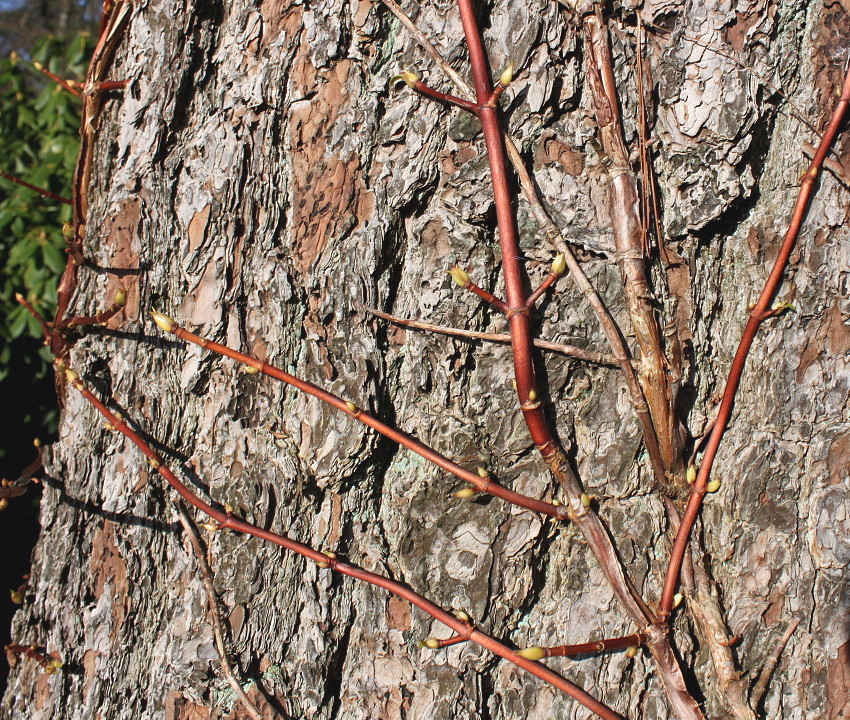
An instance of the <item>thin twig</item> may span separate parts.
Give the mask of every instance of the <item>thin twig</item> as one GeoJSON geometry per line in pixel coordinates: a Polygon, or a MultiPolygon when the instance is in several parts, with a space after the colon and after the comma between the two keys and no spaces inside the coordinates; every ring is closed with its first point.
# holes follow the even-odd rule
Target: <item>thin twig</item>
{"type": "MultiPolygon", "coordinates": [[[[364,310],[375,316],[401,326],[414,329],[454,336],[497,343],[510,343],[510,335],[472,331],[463,329],[437,325],[420,321],[410,320],[391,315],[375,309],[363,307],[364,310]]],[[[580,360],[599,365],[617,367],[617,362],[613,356],[586,350],[575,346],[534,339],[534,344],[537,348],[562,354],[580,360]]]]}
{"type": "Polygon", "coordinates": [[[133,443],[145,456],[149,463],[180,497],[224,527],[271,542],[314,562],[322,569],[328,569],[384,589],[414,605],[439,622],[449,627],[457,634],[521,668],[570,696],[605,720],[623,720],[623,718],[580,688],[545,666],[527,659],[494,638],[476,629],[464,613],[463,619],[448,612],[403,584],[347,563],[331,552],[320,552],[305,544],[234,517],[230,512],[222,512],[196,495],[177,477],[144,439],[86,388],[76,373],[62,366],[68,382],[105,418],[110,425],[133,443]]]}
{"type": "Polygon", "coordinates": [[[508,489],[492,480],[485,473],[481,475],[463,468],[415,438],[383,422],[360,409],[354,402],[344,400],[312,384],[263,361],[189,332],[180,326],[171,318],[155,313],[154,318],[160,328],[185,341],[242,363],[258,372],[283,382],[334,407],[367,426],[470,484],[479,492],[493,495],[515,505],[563,520],[571,517],[568,508],[525,496],[508,489]]]}
{"type": "MultiPolygon", "coordinates": [[[[558,227],[551,219],[538,196],[537,188],[514,141],[509,134],[505,133],[505,145],[508,157],[518,178],[524,196],[535,218],[542,228],[544,237],[557,251],[563,254],[574,281],[594,312],[623,374],[637,416],[640,423],[648,453],[653,462],[653,467],[656,478],[663,481],[663,465],[660,461],[657,439],[646,400],[631,361],[630,353],[616,323],[578,261],[570,245],[558,227]]],[[[410,32],[431,58],[450,79],[460,91],[471,97],[472,90],[453,68],[447,63],[434,46],[397,4],[392,0],[381,0],[410,32]]]]}
{"type": "Polygon", "coordinates": [[[27,182],[1,169],[0,170],[0,177],[32,191],[35,192],[45,198],[50,199],[63,204],[71,204],[71,200],[67,198],[58,195],[50,191],[27,182]]]}
{"type": "Polygon", "coordinates": [[[212,572],[207,562],[205,554],[193,522],[189,517],[183,504],[178,501],[177,506],[179,520],[185,532],[194,556],[198,564],[200,574],[205,590],[212,620],[214,640],[223,674],[239,700],[253,720],[264,720],[263,715],[249,697],[235,675],[232,668],[225,648],[223,623],[219,613],[217,596],[214,585],[212,572]]]}
{"type": "Polygon", "coordinates": [[[707,491],[708,479],[723,435],[727,427],[748,354],[763,321],[777,313],[767,307],[774,297],[784,274],[786,266],[796,242],[821,166],[842,122],[850,100],[850,70],[847,71],[840,99],[836,105],[817,151],[802,181],[790,222],[776,259],[758,300],[752,309],[730,369],[717,417],[713,428],[676,537],[665,578],[659,609],[659,618],[666,621],[670,613],[682,563],[689,542],[690,534],[707,491]]]}
{"type": "Polygon", "coordinates": [[[796,629],[800,622],[800,618],[794,618],[790,623],[780,640],[773,649],[771,653],[765,660],[751,694],[750,703],[753,708],[758,708],[767,690],[768,683],[773,671],[778,663],[780,657],[790,638],[796,629]]]}

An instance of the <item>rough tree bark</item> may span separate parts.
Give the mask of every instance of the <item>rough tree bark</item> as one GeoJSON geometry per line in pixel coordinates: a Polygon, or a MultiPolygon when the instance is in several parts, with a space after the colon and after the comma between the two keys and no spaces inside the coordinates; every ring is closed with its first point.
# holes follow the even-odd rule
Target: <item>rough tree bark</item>
{"type": "MultiPolygon", "coordinates": [[[[206,335],[293,371],[396,424],[468,467],[486,466],[499,481],[536,498],[559,497],[529,439],[512,391],[509,349],[391,327],[366,313],[367,306],[448,326],[503,332],[503,317],[452,287],[445,268],[460,263],[480,286],[500,291],[491,194],[477,120],[387,84],[403,65],[423,71],[433,87],[451,89],[407,32],[383,6],[368,2],[231,2],[148,0],[135,3],[112,76],[133,79],[125,95],[107,102],[98,123],[85,253],[99,268],[139,268],[123,317],[77,342],[73,366],[182,468],[198,490],[261,524],[400,580],[446,607],[466,610],[487,632],[518,645],[575,643],[633,632],[576,531],[497,501],[461,502],[448,496],[460,484],[332,410],[219,358],[161,337],[144,316],[154,306],[206,335]]],[[[747,315],[768,271],[795,197],[805,143],[817,140],[796,113],[819,128],[831,110],[850,42],[846,2],[651,0],[615,8],[612,43],[630,149],[637,148],[636,18],[673,31],[646,33],[649,121],[669,269],[653,271],[664,325],[685,340],[680,407],[691,438],[704,434],[747,315]]],[[[774,674],[764,705],[767,718],[850,718],[848,423],[850,246],[846,228],[847,188],[829,172],[822,178],[782,293],[798,310],[767,323],[757,340],[715,468],[724,485],[704,508],[700,533],[742,668],[756,673],[792,619],[801,620],[774,674]]],[[[50,448],[29,596],[14,622],[13,639],[59,653],[65,668],[49,676],[25,660],[13,671],[0,718],[243,718],[224,690],[201,578],[180,527],[172,495],[127,441],[103,428],[93,408],[73,392],[66,399],[58,442],[50,448]]],[[[587,718],[577,703],[473,646],[420,650],[420,639],[445,633],[402,602],[250,538],[219,532],[205,539],[241,677],[258,678],[283,718],[587,718]]],[[[504,112],[542,194],[628,338],[630,329],[608,224],[605,168],[584,73],[581,26],[553,0],[504,0],[481,11],[492,68],[518,64],[504,112]]],[[[618,371],[549,354],[538,361],[550,415],[644,597],[657,599],[670,546],[662,501],[655,491],[627,392],[618,371]]],[[[650,658],[618,654],[549,663],[628,718],[671,718],[650,658]]],[[[538,320],[541,337],[608,352],[597,320],[566,277],[538,320]]],[[[707,656],[690,622],[686,603],[676,622],[676,644],[711,717],[725,716],[707,656]]],[[[406,7],[441,52],[466,72],[461,26],[453,1],[406,7]]],[[[83,315],[101,310],[120,283],[110,273],[83,270],[75,306],[83,315]]],[[[553,254],[521,200],[519,225],[529,273],[542,278],[553,254]]],[[[834,157],[850,160],[850,143],[842,140],[834,157]]]]}

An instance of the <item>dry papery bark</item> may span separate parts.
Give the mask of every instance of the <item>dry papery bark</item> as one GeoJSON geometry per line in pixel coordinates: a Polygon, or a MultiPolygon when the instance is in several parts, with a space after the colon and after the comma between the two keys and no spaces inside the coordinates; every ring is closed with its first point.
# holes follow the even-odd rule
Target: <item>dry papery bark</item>
{"type": "MultiPolygon", "coordinates": [[[[385,3],[173,2],[110,2],[83,94],[82,146],[70,198],[74,216],[56,318],[42,326],[54,354],[63,413],[59,441],[43,450],[42,533],[13,630],[13,668],[0,717],[335,718],[841,718],[850,712],[847,457],[850,453],[847,198],[842,120],[850,95],[847,15],[841,3],[675,2],[611,5],[506,0],[484,8],[468,0],[408,7],[385,3]],[[174,493],[196,509],[187,518],[174,493]]],[[[25,483],[5,484],[5,503],[17,503],[25,483]]]]}

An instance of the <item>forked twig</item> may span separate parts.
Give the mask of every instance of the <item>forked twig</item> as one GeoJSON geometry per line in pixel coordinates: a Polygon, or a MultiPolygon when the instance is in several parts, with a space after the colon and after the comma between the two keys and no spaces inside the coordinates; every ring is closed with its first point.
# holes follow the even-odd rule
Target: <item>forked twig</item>
{"type": "Polygon", "coordinates": [[[65,368],[66,379],[106,420],[112,427],[131,441],[146,457],[149,463],[183,499],[224,527],[271,542],[314,562],[319,566],[384,589],[411,603],[436,620],[452,629],[456,634],[525,670],[573,698],[605,720],[624,720],[620,716],[578,687],[545,666],[527,659],[494,638],[476,629],[464,613],[460,618],[446,611],[405,585],[350,564],[339,558],[332,552],[321,552],[283,535],[272,532],[237,518],[228,512],[222,512],[197,496],[183,484],[145,440],[87,389],[75,372],[65,368]]]}
{"type": "MultiPolygon", "coordinates": [[[[660,484],[664,482],[665,477],[657,439],[644,395],[632,364],[630,354],[618,327],[578,261],[572,248],[543,206],[535,184],[515,143],[509,134],[504,135],[506,152],[519,181],[521,189],[534,217],[541,226],[544,237],[558,252],[563,254],[570,273],[580,291],[586,298],[597,318],[621,370],[640,424],[656,480],[660,484]]],[[[426,52],[461,92],[471,97],[473,91],[460,76],[445,60],[439,52],[394,0],[381,0],[411,33],[426,52]]]]}
{"type": "Polygon", "coordinates": [[[263,361],[192,333],[179,326],[173,319],[158,312],[151,312],[159,328],[185,341],[242,363],[253,370],[281,381],[338,409],[360,422],[470,484],[479,492],[493,495],[515,505],[563,520],[569,518],[569,511],[566,507],[534,499],[512,491],[490,479],[482,468],[477,474],[463,468],[415,438],[381,421],[357,407],[355,403],[344,400],[312,384],[263,361]]]}
{"type": "MultiPolygon", "coordinates": [[[[748,354],[759,328],[765,319],[777,315],[781,306],[771,309],[767,307],[775,295],[796,242],[814,185],[824,160],[841,124],[850,101],[850,70],[848,70],[840,97],[814,157],[803,178],[790,222],[776,259],[758,300],[753,307],[731,366],[715,423],[704,452],[702,462],[692,488],[674,544],[665,578],[659,609],[659,619],[666,621],[671,609],[680,571],[692,529],[708,489],[710,472],[721,440],[729,422],[734,401],[748,354]]],[[[718,483],[712,490],[720,488],[718,483]]]]}

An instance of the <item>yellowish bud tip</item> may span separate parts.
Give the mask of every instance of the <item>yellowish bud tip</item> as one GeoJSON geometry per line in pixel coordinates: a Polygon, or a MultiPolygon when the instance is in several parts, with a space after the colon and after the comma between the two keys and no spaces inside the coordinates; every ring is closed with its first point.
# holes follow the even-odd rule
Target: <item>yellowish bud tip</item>
{"type": "Polygon", "coordinates": [[[24,297],[21,293],[15,293],[15,298],[18,303],[22,303],[23,302],[25,298],[24,297]]]}
{"type": "Polygon", "coordinates": [[[519,651],[516,654],[520,657],[534,661],[538,661],[545,657],[545,652],[541,647],[532,646],[519,651]]]}
{"type": "Polygon", "coordinates": [[[319,568],[326,569],[330,567],[328,562],[318,561],[317,560],[316,564],[319,568]]]}
{"type": "Polygon", "coordinates": [[[430,649],[439,649],[439,643],[437,639],[428,637],[422,643],[423,646],[430,649]]]}
{"type": "Polygon", "coordinates": [[[64,239],[68,240],[72,239],[75,235],[74,226],[70,223],[67,222],[63,224],[62,233],[64,239]]]}
{"type": "Polygon", "coordinates": [[[11,600],[14,604],[18,604],[18,605],[22,604],[23,600],[23,594],[15,590],[11,590],[10,593],[11,600]]]}
{"type": "Polygon", "coordinates": [[[459,620],[463,622],[469,621],[469,616],[465,611],[461,610],[454,611],[454,616],[459,620]]]}
{"type": "Polygon", "coordinates": [[[627,648],[625,653],[628,658],[633,658],[637,655],[639,647],[635,646],[631,646],[627,648]]]}
{"type": "Polygon", "coordinates": [[[560,500],[556,499],[555,498],[552,502],[552,505],[556,507],[560,507],[562,504],[560,500]]]}
{"type": "Polygon", "coordinates": [[[258,368],[252,365],[244,365],[243,370],[245,374],[252,375],[258,374],[260,372],[258,368]]]}
{"type": "Polygon", "coordinates": [[[33,61],[33,65],[36,70],[41,71],[45,68],[44,67],[43,64],[38,61],[33,61]]]}
{"type": "Polygon", "coordinates": [[[9,503],[8,499],[7,498],[4,498],[0,499],[0,511],[4,510],[8,507],[9,503]]]}
{"type": "Polygon", "coordinates": [[[592,500],[590,496],[586,493],[582,493],[581,498],[581,505],[585,508],[590,508],[592,500]]]}
{"type": "Polygon", "coordinates": [[[50,666],[55,669],[60,669],[63,667],[63,663],[59,660],[55,659],[53,659],[49,661],[50,666]]]}
{"type": "Polygon", "coordinates": [[[161,466],[161,462],[155,457],[150,456],[152,457],[148,457],[148,462],[151,467],[155,470],[158,470],[161,466]]]}
{"type": "Polygon", "coordinates": [[[67,381],[73,384],[75,381],[79,380],[79,375],[75,371],[65,368],[65,374],[67,381]]]}
{"type": "Polygon", "coordinates": [[[464,488],[452,494],[453,497],[460,499],[469,499],[473,498],[476,494],[475,490],[471,488],[464,488]]]}
{"type": "Polygon", "coordinates": [[[199,524],[204,529],[209,532],[215,532],[219,530],[220,526],[216,523],[209,522],[199,524]]]}
{"type": "Polygon", "coordinates": [[[696,478],[697,474],[696,468],[692,465],[687,467],[686,474],[686,480],[689,485],[693,484],[696,478]]]}
{"type": "Polygon", "coordinates": [[[126,291],[123,287],[117,291],[114,299],[114,303],[116,306],[123,307],[126,303],[126,291]]]}
{"type": "Polygon", "coordinates": [[[683,601],[684,597],[682,593],[677,593],[674,595],[673,602],[673,608],[677,608],[681,603],[683,601]]]}
{"type": "Polygon", "coordinates": [[[38,448],[42,447],[42,441],[38,438],[37,437],[33,439],[33,447],[38,448]]]}
{"type": "Polygon", "coordinates": [[[356,406],[353,402],[347,401],[345,404],[349,412],[354,413],[358,410],[356,406]]]}
{"type": "Polygon", "coordinates": [[[480,477],[484,478],[488,478],[489,477],[487,472],[484,467],[478,467],[477,469],[477,473],[480,477]]]}
{"type": "Polygon", "coordinates": [[[230,504],[225,502],[223,505],[223,509],[224,508],[226,513],[228,514],[232,514],[233,512],[233,508],[230,504]]]}
{"type": "Polygon", "coordinates": [[[465,287],[470,283],[470,278],[467,272],[458,266],[452,266],[447,272],[460,287],[465,287]]]}
{"type": "Polygon", "coordinates": [[[533,389],[529,391],[528,396],[528,400],[532,402],[536,401],[538,396],[536,390],[533,389]]]}
{"type": "Polygon", "coordinates": [[[409,71],[405,70],[400,73],[394,76],[390,80],[390,84],[394,85],[397,81],[401,80],[405,82],[409,87],[413,88],[419,79],[417,75],[409,71]]]}
{"type": "Polygon", "coordinates": [[[336,553],[335,553],[331,551],[323,551],[323,553],[322,554],[329,558],[334,559],[336,558],[336,553]]]}
{"type": "Polygon", "coordinates": [[[721,485],[721,481],[716,479],[711,481],[706,484],[706,492],[711,493],[715,493],[720,489],[721,485]]]}
{"type": "Polygon", "coordinates": [[[151,309],[150,313],[154,321],[159,328],[165,332],[172,332],[176,324],[176,323],[173,319],[166,315],[151,309]]]}
{"type": "Polygon", "coordinates": [[[551,270],[553,274],[559,275],[563,275],[566,270],[567,266],[565,256],[563,253],[559,253],[553,261],[551,266],[551,270]]]}
{"type": "Polygon", "coordinates": [[[500,84],[506,87],[512,82],[514,69],[514,63],[509,63],[509,65],[505,68],[500,76],[499,81],[500,84]]]}

